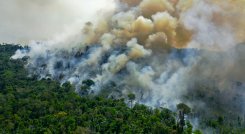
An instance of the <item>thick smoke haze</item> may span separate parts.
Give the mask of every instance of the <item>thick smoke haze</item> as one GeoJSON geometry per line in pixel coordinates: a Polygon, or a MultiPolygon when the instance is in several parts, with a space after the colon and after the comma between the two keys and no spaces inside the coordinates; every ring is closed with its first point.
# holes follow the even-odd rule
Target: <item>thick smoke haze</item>
{"type": "Polygon", "coordinates": [[[29,0],[0,0],[0,16],[1,20],[0,27],[0,43],[23,43],[27,44],[33,40],[49,40],[61,35],[65,33],[68,34],[72,34],[79,31],[84,23],[88,21],[94,21],[94,16],[100,14],[101,10],[113,10],[114,6],[113,0],[94,0],[90,1],[82,0],[29,0]]]}
{"type": "Polygon", "coordinates": [[[71,82],[76,88],[79,94],[83,79],[92,79],[95,83],[90,92],[92,94],[106,93],[111,97],[126,97],[128,93],[135,93],[137,102],[156,107],[165,107],[175,110],[176,104],[182,102],[186,103],[198,112],[207,114],[214,110],[229,111],[241,116],[245,111],[245,94],[244,90],[245,74],[243,70],[245,62],[244,47],[245,35],[244,31],[245,25],[245,0],[239,0],[145,0],[124,0],[116,1],[100,0],[88,1],[78,0],[74,2],[66,1],[27,1],[20,3],[12,0],[8,2],[1,2],[3,7],[3,11],[12,11],[9,15],[1,12],[3,18],[11,18],[15,20],[12,25],[2,26],[7,24],[8,19],[3,19],[0,30],[7,30],[7,33],[1,31],[2,37],[11,40],[25,39],[23,41],[48,39],[44,41],[34,41],[30,42],[27,49],[18,50],[11,58],[15,59],[27,57],[28,61],[26,67],[29,71],[30,75],[34,75],[41,79],[48,78],[58,80],[62,83],[71,82]],[[11,10],[6,8],[3,4],[9,4],[17,6],[11,10]],[[32,17],[39,13],[41,17],[32,17]],[[16,16],[15,12],[19,12],[20,16],[16,16]],[[59,36],[52,38],[57,32],[59,36]],[[25,8],[24,12],[19,8],[25,8]]]}

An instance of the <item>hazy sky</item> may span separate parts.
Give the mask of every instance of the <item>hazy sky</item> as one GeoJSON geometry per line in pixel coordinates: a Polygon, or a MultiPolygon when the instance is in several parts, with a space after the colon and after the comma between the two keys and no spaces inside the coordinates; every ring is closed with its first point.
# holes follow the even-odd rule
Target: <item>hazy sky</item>
{"type": "Polygon", "coordinates": [[[26,43],[32,40],[44,40],[52,38],[56,35],[61,33],[68,29],[74,25],[82,25],[85,21],[91,20],[91,16],[94,16],[106,7],[108,10],[108,7],[113,7],[114,2],[113,4],[112,0],[94,0],[90,1],[84,0],[0,0],[0,43],[4,42],[17,43],[26,43]]]}

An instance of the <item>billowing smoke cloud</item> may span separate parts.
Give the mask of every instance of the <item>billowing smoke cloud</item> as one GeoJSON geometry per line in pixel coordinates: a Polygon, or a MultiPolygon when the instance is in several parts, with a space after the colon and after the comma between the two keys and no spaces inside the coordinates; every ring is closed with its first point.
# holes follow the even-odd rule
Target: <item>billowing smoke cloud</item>
{"type": "MultiPolygon", "coordinates": [[[[18,50],[12,58],[17,58],[28,57],[27,67],[31,75],[35,75],[41,78],[50,78],[61,81],[61,83],[69,81],[76,86],[78,93],[83,80],[92,79],[96,84],[91,88],[91,93],[98,94],[109,90],[109,96],[119,97],[124,97],[129,93],[135,93],[138,102],[157,107],[166,107],[174,109],[176,104],[180,102],[185,102],[198,111],[206,107],[206,110],[215,109],[213,105],[219,105],[223,111],[232,107],[236,113],[240,114],[245,111],[244,103],[245,93],[240,90],[244,88],[245,76],[243,69],[245,61],[244,54],[245,47],[239,43],[245,41],[244,33],[245,5],[244,0],[228,0],[226,1],[220,0],[121,0],[112,2],[105,1],[103,2],[116,6],[100,15],[92,16],[95,5],[91,5],[92,13],[88,9],[90,21],[83,23],[83,27],[78,28],[77,33],[67,36],[65,34],[57,38],[46,41],[36,42],[29,43],[29,49],[18,50]]],[[[79,2],[86,5],[87,1],[79,2]]],[[[82,20],[84,16],[77,16],[82,20]]],[[[59,3],[59,1],[55,1],[51,3],[59,3]]],[[[43,35],[42,29],[39,34],[43,35]]]]}

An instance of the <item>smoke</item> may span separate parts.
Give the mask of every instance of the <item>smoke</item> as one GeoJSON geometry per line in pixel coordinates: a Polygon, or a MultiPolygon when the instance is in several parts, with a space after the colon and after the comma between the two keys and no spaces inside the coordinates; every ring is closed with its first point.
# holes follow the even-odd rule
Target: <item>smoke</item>
{"type": "Polygon", "coordinates": [[[0,14],[1,18],[0,29],[0,42],[17,43],[22,43],[27,44],[33,40],[50,40],[54,38],[59,35],[59,36],[64,33],[68,34],[72,34],[76,33],[81,30],[82,24],[88,21],[97,21],[92,17],[100,13],[103,8],[103,12],[111,11],[115,7],[113,0],[95,0],[91,1],[81,0],[71,0],[73,1],[65,0],[6,0],[0,0],[0,14]]]}
{"type": "MultiPolygon", "coordinates": [[[[88,8],[90,2],[78,1],[72,5],[67,1],[63,2],[57,1],[37,3],[39,1],[31,2],[27,0],[23,3],[18,5],[13,1],[3,3],[15,3],[14,6],[22,6],[30,8],[30,4],[45,9],[43,14],[48,21],[39,23],[45,25],[51,21],[51,25],[45,26],[48,30],[46,35],[42,27],[38,27],[39,30],[32,29],[32,24],[37,22],[31,20],[19,30],[29,39],[40,39],[36,33],[49,38],[49,40],[29,43],[29,48],[16,51],[15,55],[12,56],[13,59],[28,57],[28,62],[26,66],[31,75],[35,75],[40,78],[50,78],[58,80],[62,83],[69,81],[76,86],[77,92],[79,92],[83,80],[91,79],[96,83],[91,89],[91,93],[98,94],[108,92],[108,96],[121,97],[125,97],[129,93],[136,93],[136,101],[155,107],[167,107],[174,110],[177,103],[185,102],[198,112],[202,110],[209,111],[213,111],[217,110],[224,111],[232,110],[239,115],[245,112],[244,102],[245,95],[241,89],[244,88],[245,77],[243,69],[245,61],[244,54],[245,47],[240,43],[245,41],[244,32],[245,24],[243,23],[245,18],[244,12],[245,6],[244,0],[225,0],[147,0],[93,1],[88,8]],[[50,7],[65,3],[66,8],[72,7],[71,13],[66,11],[65,15],[53,14],[50,7]],[[74,34],[61,34],[52,39],[53,32],[59,32],[65,24],[74,34]],[[64,20],[58,22],[50,20],[49,15],[52,19],[55,16],[64,20]],[[34,34],[29,36],[29,32],[23,29],[34,30],[34,34]],[[96,2],[103,3],[102,6],[96,7],[96,2]],[[73,22],[79,22],[74,29],[72,25],[73,22]],[[66,17],[71,17],[68,21],[72,22],[68,24],[66,17]],[[112,5],[109,9],[107,5],[112,5]],[[219,105],[219,109],[214,107],[219,105]]],[[[26,21],[18,19],[16,23],[21,24],[26,21]]],[[[32,8],[35,12],[42,13],[39,9],[32,8]]],[[[63,6],[59,6],[55,8],[60,8],[63,6]]],[[[14,27],[15,23],[10,26],[14,27]]]]}

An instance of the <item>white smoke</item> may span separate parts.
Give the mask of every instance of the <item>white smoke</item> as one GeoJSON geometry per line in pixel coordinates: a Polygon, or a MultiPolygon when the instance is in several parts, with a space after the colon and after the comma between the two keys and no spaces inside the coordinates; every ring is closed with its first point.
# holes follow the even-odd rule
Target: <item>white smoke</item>
{"type": "Polygon", "coordinates": [[[81,28],[83,24],[88,21],[96,21],[93,16],[98,16],[102,12],[107,12],[113,10],[115,7],[115,2],[112,0],[94,0],[90,1],[82,0],[29,0],[0,0],[0,15],[1,19],[0,28],[0,42],[9,43],[24,43],[26,44],[33,40],[50,40],[59,35],[65,33],[69,33],[78,32],[81,28]]]}
{"type": "Polygon", "coordinates": [[[195,0],[194,1],[195,6],[187,11],[181,14],[181,19],[186,28],[194,32],[193,39],[189,44],[189,47],[197,48],[216,49],[220,50],[229,49],[233,47],[237,43],[235,40],[234,34],[230,26],[223,26],[220,24],[216,23],[213,21],[214,13],[221,13],[223,12],[221,8],[217,5],[213,5],[205,1],[195,0]]]}
{"type": "MultiPolygon", "coordinates": [[[[95,83],[91,90],[98,94],[102,92],[110,90],[110,96],[124,97],[131,92],[135,93],[137,102],[143,103],[150,106],[163,107],[174,109],[176,104],[180,102],[188,103],[192,107],[202,108],[211,104],[205,100],[196,100],[186,99],[189,95],[194,98],[199,95],[203,88],[197,89],[201,85],[210,86],[214,80],[216,87],[212,90],[205,90],[204,94],[207,98],[215,96],[216,88],[221,92],[217,98],[217,104],[223,104],[220,100],[231,105],[241,105],[241,103],[233,102],[231,99],[241,92],[230,90],[231,80],[245,82],[244,73],[242,69],[244,61],[243,50],[242,45],[237,45],[241,40],[245,40],[240,34],[242,31],[238,28],[230,27],[234,24],[233,20],[226,20],[226,17],[230,17],[224,6],[229,9],[229,2],[222,2],[218,0],[213,1],[209,0],[180,0],[178,3],[170,0],[151,0],[135,1],[121,0],[124,2],[103,0],[88,1],[62,2],[57,0],[42,8],[50,8],[58,5],[53,3],[63,4],[67,8],[71,7],[74,8],[67,16],[70,22],[64,21],[56,22],[58,21],[46,22],[51,25],[44,28],[36,26],[41,29],[31,33],[27,32],[22,35],[32,39],[42,40],[44,36],[50,38],[57,33],[51,32],[53,31],[62,33],[50,40],[37,42],[35,41],[31,42],[28,49],[18,50],[12,58],[16,59],[19,58],[28,57],[28,62],[26,67],[32,75],[36,75],[40,78],[50,78],[58,80],[62,83],[69,81],[76,86],[77,91],[79,91],[83,80],[92,79],[95,83]],[[63,26],[70,26],[67,31],[63,32],[63,26]],[[231,93],[231,96],[224,98],[223,94],[231,93]],[[46,29],[50,30],[47,35],[42,31],[46,29]],[[115,82],[116,89],[109,84],[115,82]],[[35,33],[41,34],[40,38],[35,33]],[[241,47],[240,51],[237,50],[237,47],[241,47]]],[[[18,30],[31,29],[33,24],[38,22],[26,21],[18,19],[17,24],[26,24],[18,30]]],[[[43,5],[39,3],[26,1],[26,8],[29,9],[29,4],[43,5]]],[[[62,17],[62,19],[67,20],[66,15],[62,16],[55,14],[50,16],[62,17]]],[[[240,9],[233,9],[234,13],[241,17],[239,13],[240,9]]],[[[239,20],[239,27],[244,29],[244,25],[239,20]]],[[[44,20],[51,21],[52,19],[40,16],[44,20]]],[[[10,30],[15,35],[20,35],[10,29],[10,30]]],[[[245,107],[237,110],[244,111],[245,107]]],[[[10,40],[20,39],[19,37],[10,40]]],[[[35,12],[43,13],[39,10],[35,12]]],[[[241,97],[245,96],[242,92],[241,97]]],[[[52,12],[46,9],[48,13],[52,12]]]]}

